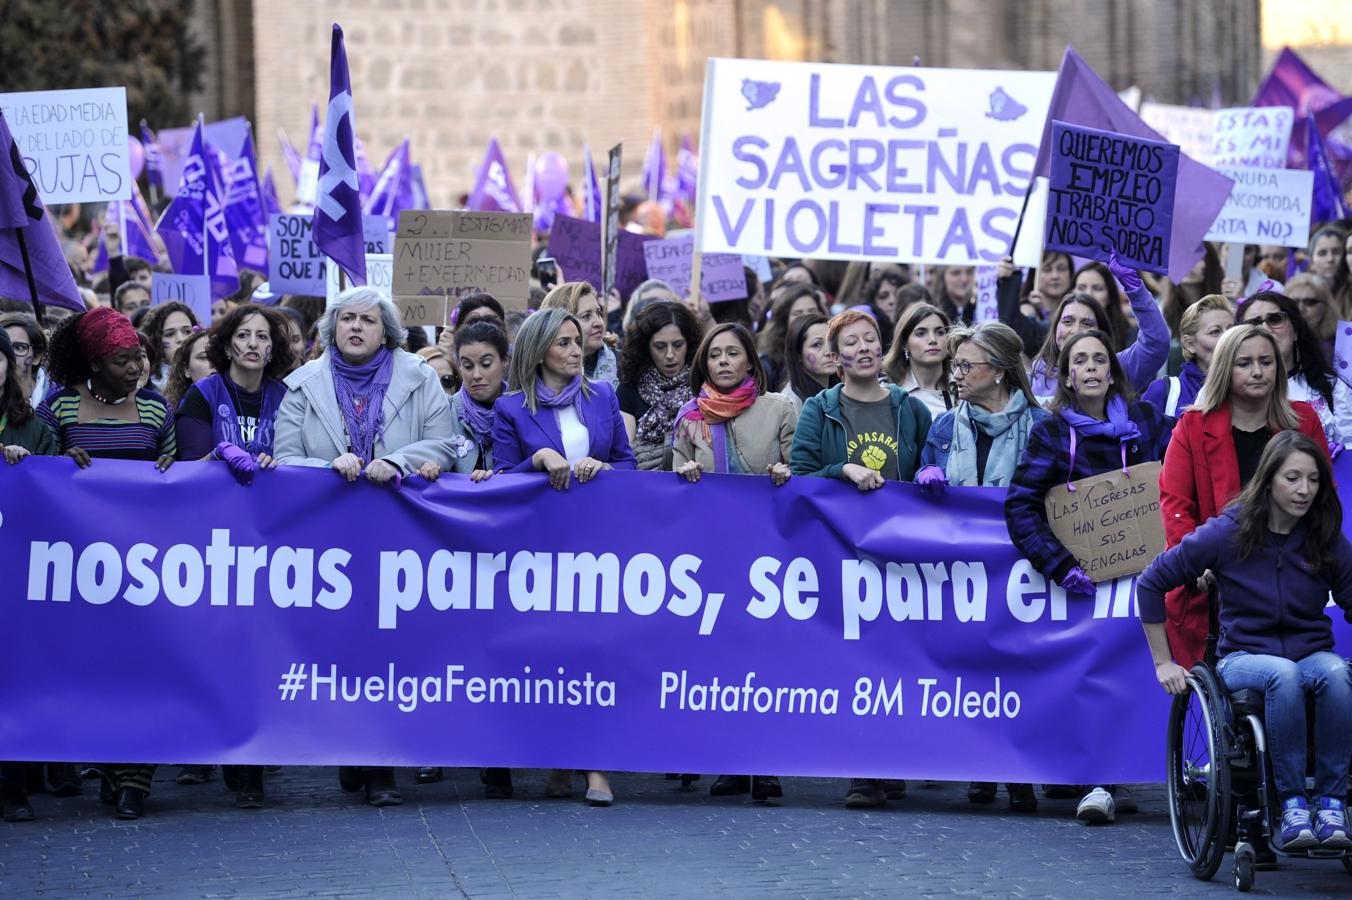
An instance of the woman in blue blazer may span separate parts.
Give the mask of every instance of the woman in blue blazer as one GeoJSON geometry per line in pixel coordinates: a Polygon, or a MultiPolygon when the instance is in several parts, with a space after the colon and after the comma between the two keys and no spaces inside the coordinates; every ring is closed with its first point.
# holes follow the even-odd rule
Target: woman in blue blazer
{"type": "Polygon", "coordinates": [[[520,328],[509,370],[509,392],[495,402],[494,461],[496,470],[519,473],[537,471],[548,473],[552,487],[566,489],[574,475],[579,483],[587,483],[603,469],[634,469],[636,465],[613,389],[608,383],[588,381],[582,373],[583,354],[581,328],[578,320],[564,309],[544,309],[532,314],[520,328]]]}

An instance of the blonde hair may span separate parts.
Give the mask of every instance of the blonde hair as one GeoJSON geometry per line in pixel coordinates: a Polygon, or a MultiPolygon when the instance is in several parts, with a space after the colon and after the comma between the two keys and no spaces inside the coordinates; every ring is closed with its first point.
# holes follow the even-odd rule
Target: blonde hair
{"type": "Polygon", "coordinates": [[[1313,292],[1325,307],[1325,312],[1316,335],[1321,340],[1328,341],[1333,339],[1336,335],[1338,320],[1347,318],[1349,310],[1343,309],[1341,303],[1336,304],[1330,287],[1325,279],[1312,273],[1303,273],[1291,279],[1285,286],[1285,295],[1290,298],[1292,289],[1305,288],[1313,292]]]}
{"type": "Polygon", "coordinates": [[[1275,360],[1274,386],[1269,398],[1267,417],[1268,427],[1275,431],[1299,429],[1300,420],[1288,400],[1287,375],[1275,337],[1263,327],[1252,325],[1238,325],[1226,331],[1217,344],[1203,386],[1191,408],[1205,414],[1229,405],[1235,360],[1244,341],[1259,336],[1269,343],[1275,360]]]}
{"type": "Polygon", "coordinates": [[[597,292],[588,281],[576,281],[563,283],[551,289],[540,304],[540,309],[560,308],[575,316],[579,315],[579,307],[583,299],[587,297],[599,299],[597,292]]]}
{"type": "Polygon", "coordinates": [[[1210,311],[1224,311],[1233,320],[1236,310],[1234,304],[1221,294],[1208,294],[1186,308],[1180,319],[1179,330],[1180,341],[1184,360],[1190,362],[1195,361],[1195,352],[1191,351],[1182,342],[1182,337],[1194,337],[1199,329],[1202,315],[1210,311]]]}

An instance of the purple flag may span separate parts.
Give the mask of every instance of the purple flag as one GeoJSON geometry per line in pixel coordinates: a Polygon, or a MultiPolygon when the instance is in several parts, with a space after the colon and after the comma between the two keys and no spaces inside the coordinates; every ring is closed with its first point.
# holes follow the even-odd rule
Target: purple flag
{"type": "Polygon", "coordinates": [[[322,152],[325,135],[321,127],[319,111],[316,103],[312,103],[311,128],[307,148],[306,159],[318,162],[322,159],[322,152]]]}
{"type": "Polygon", "coordinates": [[[490,138],[485,157],[477,173],[475,183],[466,205],[467,209],[478,211],[497,211],[519,213],[524,211],[521,201],[513,184],[504,156],[496,138],[490,138]]]}
{"type": "MultiPolygon", "coordinates": [[[[1161,135],[1142,121],[1069,45],[1063,57],[1033,172],[1034,176],[1049,176],[1052,145],[1052,120],[1168,143],[1161,135]]],[[[1176,181],[1186,188],[1176,196],[1169,252],[1169,278],[1180,282],[1204,253],[1203,240],[1225,203],[1233,186],[1232,180],[1181,154],[1176,181]]]]}
{"type": "Polygon", "coordinates": [[[364,207],[365,213],[383,215],[397,221],[400,210],[421,208],[415,205],[412,185],[409,141],[406,137],[389,156],[364,207]]]}
{"type": "MultiPolygon", "coordinates": [[[[145,225],[133,202],[129,200],[115,201],[108,202],[104,216],[105,223],[117,221],[121,238],[122,251],[124,255],[141,259],[153,265],[159,260],[150,233],[150,227],[145,225]]],[[[109,257],[104,236],[100,234],[98,249],[91,271],[97,273],[107,271],[109,266],[109,257]]]]}
{"type": "Polygon", "coordinates": [[[359,180],[355,165],[355,129],[352,109],[353,103],[342,29],[335,22],[332,33],[330,98],[326,115],[313,222],[313,238],[317,247],[345,271],[355,285],[366,285],[366,265],[359,180]]]}
{"type": "Polygon", "coordinates": [[[156,231],[164,242],[174,273],[184,275],[206,274],[211,277],[213,299],[223,297],[239,289],[237,271],[230,247],[229,235],[217,186],[222,181],[216,172],[214,156],[207,151],[203,121],[199,118],[183,168],[176,196],[157,224],[156,231]]]}
{"type": "Polygon", "coordinates": [[[238,267],[245,267],[266,273],[268,269],[267,223],[257,171],[252,136],[248,135],[239,159],[228,161],[222,171],[225,182],[224,214],[229,231],[232,251],[238,267]]]}
{"type": "Polygon", "coordinates": [[[293,177],[294,182],[298,185],[301,177],[302,158],[283,129],[278,127],[278,138],[286,165],[293,177]]]}
{"type": "Polygon", "coordinates": [[[265,218],[269,219],[273,214],[283,214],[284,210],[279,201],[275,185],[272,169],[270,165],[266,168],[261,188],[263,205],[264,205],[265,218]]]}
{"type": "Polygon", "coordinates": [[[421,166],[413,163],[410,167],[410,176],[414,209],[430,209],[431,205],[429,196],[423,178],[421,166]]]}
{"type": "Polygon", "coordinates": [[[664,184],[666,177],[666,166],[660,128],[655,128],[651,142],[642,165],[641,180],[644,192],[649,200],[661,202],[666,195],[664,184]]]}
{"type": "Polygon", "coordinates": [[[600,223],[603,207],[600,186],[594,167],[589,145],[584,145],[583,204],[583,213],[582,218],[587,222],[600,223]]]}
{"type": "Polygon", "coordinates": [[[354,136],[354,148],[356,159],[356,168],[358,175],[361,200],[365,204],[375,187],[378,177],[372,168],[363,142],[358,138],[354,136]]]}
{"type": "Polygon", "coordinates": [[[1347,218],[1348,213],[1340,182],[1332,169],[1313,114],[1308,112],[1305,116],[1308,168],[1314,175],[1311,211],[1311,223],[1325,222],[1347,218]]]}
{"type": "Polygon", "coordinates": [[[1312,111],[1321,138],[1325,139],[1325,147],[1332,169],[1344,183],[1352,176],[1352,149],[1329,137],[1331,131],[1352,116],[1352,97],[1345,97],[1329,85],[1318,75],[1290,47],[1284,47],[1256,92],[1252,106],[1287,106],[1296,112],[1287,159],[1287,168],[1307,168],[1306,152],[1308,145],[1304,112],[1312,111]]]}
{"type": "Polygon", "coordinates": [[[163,181],[162,166],[157,138],[147,124],[145,120],[141,120],[140,126],[144,156],[144,166],[148,185],[160,192],[164,187],[163,181]]]}
{"type": "Polygon", "coordinates": [[[680,148],[677,157],[677,185],[674,199],[694,208],[697,198],[698,156],[694,151],[689,135],[683,135],[680,148]]]}
{"type": "Polygon", "coordinates": [[[85,307],[57,237],[52,220],[48,216],[3,116],[0,111],[0,206],[0,295],[15,298],[32,298],[28,279],[31,274],[38,301],[82,312],[85,307]]]}

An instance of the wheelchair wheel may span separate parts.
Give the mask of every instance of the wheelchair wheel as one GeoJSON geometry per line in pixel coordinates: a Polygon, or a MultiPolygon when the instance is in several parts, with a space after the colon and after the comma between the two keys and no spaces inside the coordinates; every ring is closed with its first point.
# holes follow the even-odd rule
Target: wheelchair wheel
{"type": "Polygon", "coordinates": [[[1222,736],[1224,689],[1211,669],[1198,665],[1189,676],[1189,691],[1175,698],[1171,708],[1168,731],[1168,788],[1171,824],[1179,851],[1195,877],[1204,881],[1212,878],[1220,867],[1230,831],[1231,809],[1230,767],[1222,736]]]}

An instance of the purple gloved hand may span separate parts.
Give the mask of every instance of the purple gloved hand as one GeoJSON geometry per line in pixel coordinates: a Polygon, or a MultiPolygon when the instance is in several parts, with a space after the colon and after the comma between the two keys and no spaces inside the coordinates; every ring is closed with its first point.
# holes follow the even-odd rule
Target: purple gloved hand
{"type": "Polygon", "coordinates": [[[1126,266],[1120,262],[1115,251],[1112,251],[1106,266],[1128,294],[1136,292],[1142,288],[1143,284],[1136,270],[1126,266]]]}
{"type": "Polygon", "coordinates": [[[915,479],[922,489],[928,492],[942,493],[948,483],[944,470],[936,465],[926,465],[918,471],[915,479]]]}
{"type": "Polygon", "coordinates": [[[1081,567],[1077,565],[1070,570],[1059,583],[1069,594],[1082,595],[1091,595],[1095,594],[1096,589],[1094,584],[1081,567]]]}
{"type": "Polygon", "coordinates": [[[225,441],[218,443],[212,455],[225,462],[238,482],[243,485],[250,485],[257,470],[257,463],[254,457],[247,451],[231,443],[225,441]]]}
{"type": "Polygon", "coordinates": [[[1331,460],[1336,460],[1345,449],[1345,445],[1340,442],[1329,442],[1329,454],[1331,460]]]}

